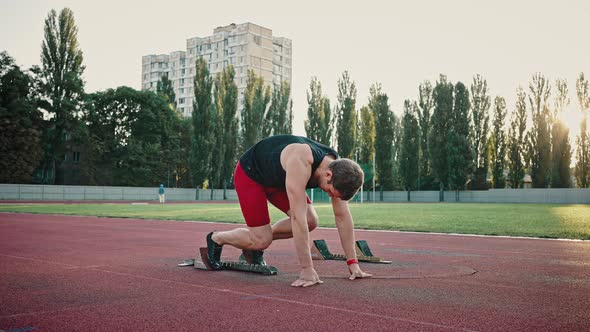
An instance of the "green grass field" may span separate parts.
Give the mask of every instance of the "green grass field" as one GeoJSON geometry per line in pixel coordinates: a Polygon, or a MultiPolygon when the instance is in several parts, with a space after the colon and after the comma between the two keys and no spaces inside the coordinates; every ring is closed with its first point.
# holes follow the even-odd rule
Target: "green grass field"
{"type": "MultiPolygon", "coordinates": [[[[391,204],[353,203],[351,209],[357,229],[368,229],[452,233],[492,235],[527,236],[534,237],[579,239],[590,240],[590,205],[524,204],[421,203],[410,204],[400,203],[391,204]]],[[[0,212],[18,212],[50,214],[80,215],[189,221],[212,221],[244,224],[238,204],[199,204],[134,205],[128,204],[28,204],[0,205],[0,212]]],[[[330,204],[314,204],[320,218],[320,227],[335,227],[330,204]]],[[[282,218],[284,214],[271,206],[271,217],[273,221],[282,218]]]]}

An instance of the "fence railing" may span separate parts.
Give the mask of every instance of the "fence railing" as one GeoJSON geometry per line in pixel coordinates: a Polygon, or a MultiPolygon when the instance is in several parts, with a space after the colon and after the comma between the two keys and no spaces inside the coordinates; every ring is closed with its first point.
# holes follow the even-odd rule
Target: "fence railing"
{"type": "MultiPolygon", "coordinates": [[[[0,200],[9,201],[132,201],[158,201],[158,187],[126,187],[82,186],[38,185],[13,184],[0,184],[0,200]]],[[[568,204],[590,204],[590,189],[581,189],[567,188],[565,189],[492,189],[485,191],[459,191],[459,202],[467,203],[545,203],[568,204]]],[[[166,188],[166,201],[193,201],[224,200],[224,191],[220,189],[207,190],[197,189],[166,188]]],[[[363,191],[362,196],[362,202],[408,202],[407,191],[390,191],[382,192],[363,191]]],[[[411,191],[410,196],[410,202],[439,202],[439,191],[411,191]]],[[[326,193],[318,189],[306,191],[315,202],[328,202],[329,198],[326,193]]],[[[444,191],[444,202],[456,202],[456,195],[454,191],[444,191]]],[[[238,199],[235,190],[226,190],[225,194],[228,201],[236,202],[238,199]]],[[[361,192],[352,201],[361,202],[361,192]]]]}
{"type": "MultiPolygon", "coordinates": [[[[95,186],[71,186],[47,185],[0,184],[0,200],[52,201],[131,201],[136,200],[143,201],[158,200],[158,187],[117,187],[95,186]]],[[[167,201],[192,201],[196,200],[196,189],[166,188],[165,192],[167,201]]]]}

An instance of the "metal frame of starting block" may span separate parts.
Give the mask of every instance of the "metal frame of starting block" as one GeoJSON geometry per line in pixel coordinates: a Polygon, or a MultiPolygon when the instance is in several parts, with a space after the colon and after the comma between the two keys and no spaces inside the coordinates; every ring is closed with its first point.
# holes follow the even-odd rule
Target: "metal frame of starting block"
{"type": "MultiPolygon", "coordinates": [[[[313,240],[313,243],[311,247],[311,253],[312,259],[317,260],[346,260],[346,256],[342,254],[335,254],[331,253],[329,249],[325,240],[322,239],[318,240],[313,240]]],[[[358,240],[355,244],[355,249],[357,254],[357,258],[359,262],[377,263],[384,264],[391,264],[393,261],[387,261],[380,257],[374,256],[372,252],[369,247],[368,243],[364,240],[358,240]]]]}
{"type": "MultiPolygon", "coordinates": [[[[241,261],[237,262],[233,261],[221,261],[222,270],[227,270],[247,272],[257,273],[265,275],[276,275],[278,272],[277,268],[267,265],[255,264],[251,264],[246,261],[241,261]]],[[[209,260],[207,258],[207,247],[201,247],[197,252],[197,257],[194,259],[187,259],[177,265],[180,266],[194,266],[194,268],[204,270],[214,270],[210,264],[209,260]]],[[[245,259],[248,260],[248,255],[244,252],[245,259]]]]}

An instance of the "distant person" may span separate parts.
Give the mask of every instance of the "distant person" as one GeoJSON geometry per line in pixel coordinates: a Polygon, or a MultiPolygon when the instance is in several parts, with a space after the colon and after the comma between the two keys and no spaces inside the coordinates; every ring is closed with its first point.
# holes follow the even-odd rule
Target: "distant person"
{"type": "Polygon", "coordinates": [[[161,183],[158,190],[159,200],[160,204],[164,204],[165,202],[165,191],[163,183],[162,185],[161,183]]]}
{"type": "Polygon", "coordinates": [[[215,269],[221,269],[220,263],[222,246],[228,244],[240,249],[251,250],[255,263],[264,264],[262,250],[270,246],[273,240],[279,239],[294,238],[296,254],[301,269],[298,279],[290,285],[306,287],[322,283],[313,266],[310,250],[310,232],[318,226],[318,217],[310,199],[306,194],[306,188],[320,188],[331,197],[333,210],[342,246],[346,255],[349,275],[350,279],[371,277],[359,268],[356,252],[353,220],[347,203],[358,191],[363,182],[364,174],[359,165],[350,159],[339,159],[338,153],[334,149],[304,137],[289,135],[278,135],[262,139],[242,155],[235,169],[234,182],[240,205],[247,227],[223,232],[212,232],[207,235],[208,259],[211,266],[215,269]],[[267,200],[289,216],[271,226],[267,200]]]}

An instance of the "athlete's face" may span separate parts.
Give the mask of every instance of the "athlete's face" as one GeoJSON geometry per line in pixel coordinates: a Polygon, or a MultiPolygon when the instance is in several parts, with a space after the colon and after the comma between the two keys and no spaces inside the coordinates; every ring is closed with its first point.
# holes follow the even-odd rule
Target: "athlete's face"
{"type": "Polygon", "coordinates": [[[320,189],[327,193],[328,194],[330,198],[340,198],[341,196],[340,192],[333,187],[332,182],[332,174],[331,170],[327,169],[324,173],[320,175],[319,184],[320,189]]]}

